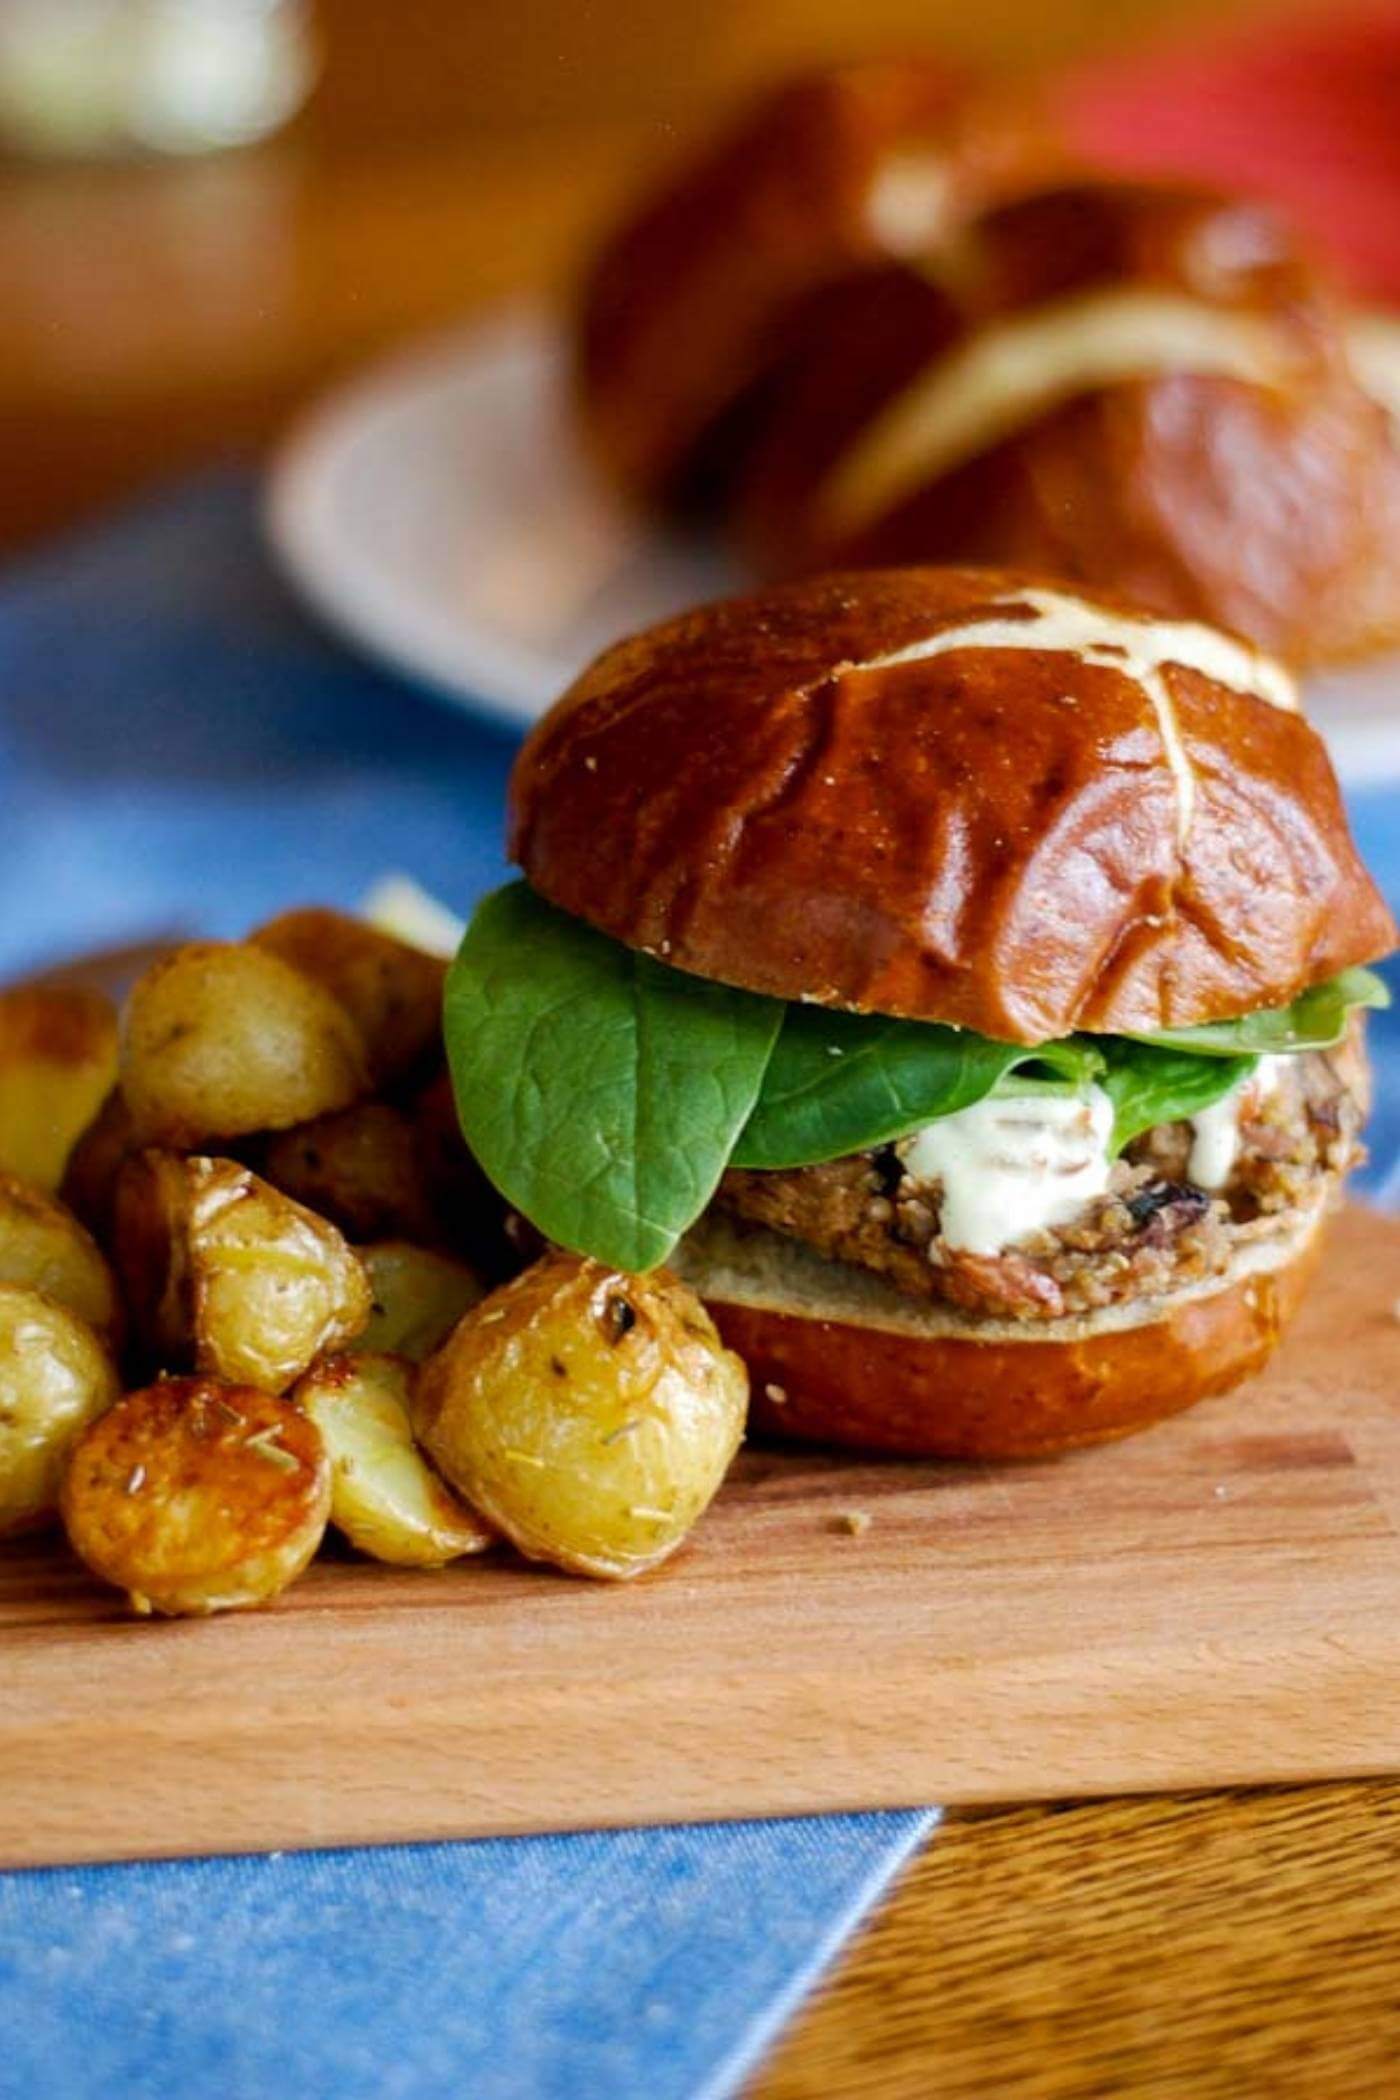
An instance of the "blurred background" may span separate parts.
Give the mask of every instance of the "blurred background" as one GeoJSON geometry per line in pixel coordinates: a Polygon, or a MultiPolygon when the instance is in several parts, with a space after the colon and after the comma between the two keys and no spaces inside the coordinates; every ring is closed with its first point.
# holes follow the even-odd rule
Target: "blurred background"
{"type": "MultiPolygon", "coordinates": [[[[0,446],[7,467],[0,502],[0,548],[13,548],[189,465],[261,448],[299,402],[377,347],[505,297],[556,288],[574,265],[581,242],[628,180],[749,85],[813,57],[927,45],[994,75],[1064,67],[1152,74],[1155,50],[1196,50],[1202,37],[1247,42],[1255,78],[1286,45],[1295,85],[1317,71],[1296,58],[1306,7],[1290,0],[848,0],[520,0],[418,0],[399,8],[356,0],[0,0],[0,299],[0,446]]],[[[1374,145],[1400,169],[1400,35],[1389,43],[1391,72],[1378,75],[1370,33],[1400,11],[1368,9],[1354,73],[1372,88],[1374,145]]]]}

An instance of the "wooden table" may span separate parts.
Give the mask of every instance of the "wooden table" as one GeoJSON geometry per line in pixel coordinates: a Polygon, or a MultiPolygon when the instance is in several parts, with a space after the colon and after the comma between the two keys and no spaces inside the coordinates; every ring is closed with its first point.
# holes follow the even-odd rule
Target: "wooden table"
{"type": "Polygon", "coordinates": [[[1206,2100],[1354,2100],[1393,2093],[1400,2054],[1400,1911],[1393,1880],[1400,1861],[1400,1785],[1383,1782],[1020,1809],[947,1823],[785,2038],[750,2094],[757,2100],[1206,2100]]]}
{"type": "MultiPolygon", "coordinates": [[[[333,59],[327,86],[331,113],[259,153],[180,168],[0,172],[0,454],[6,461],[0,545],[17,547],[121,494],[215,456],[259,450],[299,401],[381,344],[518,292],[555,288],[629,165],[665,140],[674,119],[677,10],[605,7],[577,12],[635,29],[658,87],[650,94],[598,94],[612,114],[575,125],[540,86],[554,45],[536,22],[533,64],[510,72],[506,123],[462,136],[438,99],[420,128],[402,53],[372,91],[373,11],[364,0],[339,0],[329,25],[360,39],[360,72],[333,59]]],[[[971,2096],[1284,2096],[1328,2100],[1392,2090],[1400,2051],[1400,1786],[1351,1784],[1276,1792],[1022,1809],[949,1822],[789,2032],[754,2086],[755,2100],[971,2100],[971,2096]]],[[[758,59],[788,56],[802,9],[714,10],[723,33],[693,76],[711,86],[758,59]]],[[[956,16],[964,46],[1046,50],[1045,9],[1012,1],[956,16]]],[[[430,28],[464,21],[460,7],[424,6],[416,50],[424,81],[433,73],[430,28]]],[[[1100,13],[1086,1],[1064,9],[1059,49],[1085,39],[1100,13]]],[[[463,71],[461,93],[483,120],[494,108],[480,69],[463,71]]],[[[837,10],[812,4],[813,45],[831,44],[837,10]]],[[[872,32],[910,26],[913,8],[873,9],[872,32]]],[[[608,52],[577,42],[574,51],[605,82],[608,52]]]]}

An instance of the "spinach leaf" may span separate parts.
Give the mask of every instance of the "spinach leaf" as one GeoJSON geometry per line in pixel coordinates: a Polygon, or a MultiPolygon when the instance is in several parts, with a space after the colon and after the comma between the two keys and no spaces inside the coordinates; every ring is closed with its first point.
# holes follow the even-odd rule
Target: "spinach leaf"
{"type": "Polygon", "coordinates": [[[1116,1155],[1138,1134],[1156,1125],[1188,1119],[1224,1096],[1256,1067],[1257,1056],[1204,1056],[1123,1039],[1101,1038],[1108,1066],[1100,1082],[1114,1105],[1115,1117],[1112,1146],[1116,1155]]]}
{"type": "Polygon", "coordinates": [[[1350,969],[1281,1010],[1202,1027],[1127,1038],[1076,1036],[1032,1047],[995,1041],[966,1030],[767,999],[678,972],[591,930],[517,881],[484,900],[470,924],[447,980],[444,1027],[462,1131],[491,1181],[550,1239],[623,1268],[643,1270],[664,1259],[707,1205],[727,1165],[773,1170],[817,1164],[895,1140],[993,1093],[1070,1092],[1101,1084],[1114,1103],[1114,1151],[1155,1125],[1189,1118],[1219,1099],[1253,1069],[1260,1054],[1326,1046],[1340,1037],[1354,1008],[1388,1004],[1385,986],[1368,970],[1350,969]]]}
{"type": "Polygon", "coordinates": [[[757,1097],[784,1011],[781,1003],[687,976],[609,939],[547,904],[522,881],[495,892],[477,909],[449,972],[444,1001],[444,1031],[462,1132],[492,1182],[547,1238],[622,1268],[642,1271],[663,1260],[709,1201],[757,1097]]]}
{"type": "Polygon", "coordinates": [[[1334,978],[1307,990],[1287,1008],[1263,1010],[1241,1018],[1174,1030],[1133,1034],[1131,1040],[1213,1058],[1326,1048],[1340,1040],[1345,1033],[1352,1011],[1359,1007],[1386,1008],[1391,1002],[1384,982],[1372,972],[1360,967],[1347,969],[1334,978]]]}
{"type": "Polygon", "coordinates": [[[1083,1036],[1031,1047],[990,1040],[971,1031],[880,1016],[844,1013],[811,1005],[790,1005],[755,1107],[734,1151],[734,1165],[770,1169],[806,1166],[888,1142],[983,1098],[1017,1067],[1046,1068],[1080,1085],[1097,1077],[1105,1065],[1099,1049],[1083,1036]]]}

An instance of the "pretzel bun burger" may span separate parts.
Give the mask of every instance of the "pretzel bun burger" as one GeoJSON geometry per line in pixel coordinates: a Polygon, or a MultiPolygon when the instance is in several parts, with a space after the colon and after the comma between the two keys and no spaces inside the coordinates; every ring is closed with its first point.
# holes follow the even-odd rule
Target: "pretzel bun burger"
{"type": "Polygon", "coordinates": [[[1060,158],[1030,103],[972,90],[940,60],[867,60],[805,73],[759,95],[737,118],[650,184],[611,229],[588,266],[580,292],[575,351],[576,397],[590,448],[610,479],[631,497],[668,511],[704,508],[723,489],[791,354],[809,341],[830,286],[870,262],[923,249],[971,210],[1060,158]]]}
{"type": "Polygon", "coordinates": [[[1155,611],[1219,622],[1298,664],[1357,658],[1400,640],[1400,450],[1395,353],[1374,326],[1354,328],[1280,217],[1267,205],[1184,187],[1083,179],[1007,201],[916,257],[888,261],[847,282],[770,405],[735,498],[736,534],[756,568],[773,576],[848,565],[957,560],[1028,566],[1124,593],[1155,611]]]}
{"type": "Polygon", "coordinates": [[[524,875],[479,907],[448,981],[446,1031],[462,1130],[498,1190],[547,1238],[625,1270],[670,1263],[697,1287],[752,1374],[758,1422],[784,1434],[911,1453],[983,1458],[1041,1453],[1121,1434],[1232,1385],[1264,1362],[1305,1286],[1325,1216],[1357,1151],[1367,1092],[1360,1017],[1385,991],[1364,965],[1390,950],[1395,927],[1353,847],[1329,760],[1279,665],[1223,633],[1010,572],[916,569],[828,576],[701,608],[607,650],[528,738],[512,779],[512,852],[524,875]]]}

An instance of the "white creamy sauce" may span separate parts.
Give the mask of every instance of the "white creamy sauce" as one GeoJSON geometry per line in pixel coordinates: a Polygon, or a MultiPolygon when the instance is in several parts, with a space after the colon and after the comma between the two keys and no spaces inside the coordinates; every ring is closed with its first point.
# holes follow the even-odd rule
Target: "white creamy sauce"
{"type": "Polygon", "coordinates": [[[990,1096],[919,1131],[895,1148],[914,1181],[941,1183],[940,1236],[949,1246],[989,1255],[1044,1227],[1064,1223],[1107,1190],[1111,1166],[1109,1147],[1114,1119],[1112,1103],[1099,1087],[1091,1087],[1081,1096],[990,1096]]]}
{"type": "Polygon", "coordinates": [[[851,668],[881,669],[970,647],[1068,652],[1084,663],[1116,670],[1138,682],[1153,706],[1176,789],[1179,839],[1184,844],[1194,810],[1195,782],[1179,733],[1174,709],[1162,673],[1167,664],[1184,667],[1292,713],[1300,706],[1295,682],[1279,664],[1235,639],[1200,623],[1118,615],[1068,594],[1041,588],[1027,588],[1002,608],[994,608],[961,626],[945,629],[895,652],[851,668]],[[1030,608],[1032,618],[1007,617],[1014,608],[1030,608]]]}
{"type": "Polygon", "coordinates": [[[1283,1059],[1280,1055],[1262,1056],[1257,1067],[1226,1094],[1192,1118],[1193,1140],[1187,1168],[1189,1181],[1203,1189],[1213,1192],[1226,1186],[1239,1149],[1241,1115],[1245,1107],[1278,1090],[1283,1059]]]}
{"type": "MultiPolygon", "coordinates": [[[[918,1184],[941,1185],[939,1237],[948,1246],[981,1255],[993,1255],[1042,1229],[1063,1224],[1108,1192],[1113,1163],[1110,1149],[1114,1119],[1112,1102],[1096,1085],[1079,1095],[992,1095],[915,1133],[895,1147],[909,1177],[918,1184]]],[[[1213,1191],[1225,1186],[1238,1152],[1240,1119],[1245,1106],[1278,1089],[1284,1057],[1264,1056],[1253,1073],[1195,1117],[1187,1178],[1200,1188],[1213,1191]]]]}
{"type": "Polygon", "coordinates": [[[1166,373],[1219,374],[1263,386],[1282,384],[1293,363],[1287,338],[1273,322],[1168,293],[1116,288],[1077,296],[981,329],[948,354],[937,358],[862,431],[826,480],[817,502],[826,526],[835,535],[857,530],[926,483],[996,445],[1066,399],[1100,387],[1166,373]]]}

